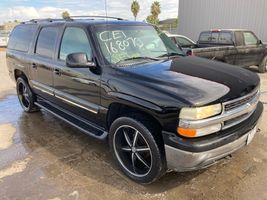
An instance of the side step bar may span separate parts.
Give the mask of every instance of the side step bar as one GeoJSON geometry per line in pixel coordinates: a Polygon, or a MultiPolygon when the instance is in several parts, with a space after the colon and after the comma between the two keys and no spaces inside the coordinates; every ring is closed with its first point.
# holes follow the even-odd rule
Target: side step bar
{"type": "Polygon", "coordinates": [[[51,105],[51,103],[46,101],[47,100],[39,99],[38,100],[35,104],[36,105],[42,109],[46,110],[47,111],[57,117],[75,127],[86,134],[87,134],[95,138],[102,140],[106,139],[108,134],[107,132],[95,126],[86,120],[83,119],[59,107],[54,105],[51,105]]]}

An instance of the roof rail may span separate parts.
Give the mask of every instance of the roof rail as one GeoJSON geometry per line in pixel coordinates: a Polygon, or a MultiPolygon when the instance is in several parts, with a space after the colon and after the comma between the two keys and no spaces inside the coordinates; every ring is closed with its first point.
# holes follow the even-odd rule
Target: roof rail
{"type": "Polygon", "coordinates": [[[117,17],[108,16],[94,15],[89,15],[87,16],[70,16],[66,19],[82,18],[99,18],[110,19],[125,20],[125,19],[117,17]]]}
{"type": "Polygon", "coordinates": [[[33,23],[50,22],[57,22],[69,20],[70,19],[61,19],[57,18],[59,19],[47,18],[45,19],[32,19],[28,21],[22,22],[22,24],[33,23]]]}
{"type": "Polygon", "coordinates": [[[22,22],[21,24],[35,23],[50,22],[56,22],[69,21],[73,21],[73,20],[78,18],[79,19],[85,18],[92,19],[96,18],[109,19],[126,20],[126,19],[116,17],[106,16],[97,16],[91,15],[93,16],[71,16],[64,18],[59,18],[53,19],[53,18],[37,19],[32,19],[28,21],[22,22]]]}

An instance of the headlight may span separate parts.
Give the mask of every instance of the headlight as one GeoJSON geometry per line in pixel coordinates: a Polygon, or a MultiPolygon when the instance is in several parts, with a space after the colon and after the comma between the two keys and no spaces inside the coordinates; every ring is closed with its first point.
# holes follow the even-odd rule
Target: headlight
{"type": "Polygon", "coordinates": [[[214,104],[216,105],[211,105],[202,107],[188,108],[182,108],[180,112],[179,118],[181,119],[192,120],[198,120],[203,119],[217,115],[221,113],[222,111],[222,105],[220,104],[214,104]]]}

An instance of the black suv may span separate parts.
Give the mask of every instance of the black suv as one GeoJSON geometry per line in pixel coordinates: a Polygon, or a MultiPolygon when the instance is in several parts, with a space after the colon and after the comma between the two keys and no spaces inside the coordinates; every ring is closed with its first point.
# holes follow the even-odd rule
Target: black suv
{"type": "Polygon", "coordinates": [[[245,69],[196,57],[185,57],[181,51],[169,40],[167,36],[149,24],[118,19],[105,20],[87,17],[82,19],[72,18],[62,20],[32,20],[18,25],[11,34],[7,51],[7,63],[10,75],[17,82],[17,92],[22,108],[28,113],[43,109],[64,120],[89,135],[103,140],[108,138],[111,150],[116,161],[124,173],[133,180],[142,183],[151,183],[165,173],[167,169],[178,171],[185,171],[198,169],[206,167],[225,157],[251,141],[256,132],[257,123],[263,111],[263,106],[259,99],[259,87],[260,81],[257,75],[245,69]]]}

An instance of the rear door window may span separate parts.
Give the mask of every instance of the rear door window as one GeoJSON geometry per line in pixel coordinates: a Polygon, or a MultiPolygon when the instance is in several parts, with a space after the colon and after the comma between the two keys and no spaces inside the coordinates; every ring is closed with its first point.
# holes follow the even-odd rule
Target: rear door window
{"type": "Polygon", "coordinates": [[[56,45],[57,36],[58,32],[58,27],[43,27],[40,32],[38,38],[36,46],[36,51],[34,52],[38,55],[49,58],[53,58],[54,52],[56,45]]]}
{"type": "Polygon", "coordinates": [[[37,29],[37,26],[35,25],[17,25],[19,26],[15,27],[10,36],[8,44],[8,49],[12,49],[24,52],[28,52],[35,33],[37,29]]]}
{"type": "Polygon", "coordinates": [[[226,44],[233,44],[232,35],[230,32],[221,32],[219,36],[219,43],[226,44]]]}
{"type": "Polygon", "coordinates": [[[67,55],[73,53],[86,53],[87,56],[90,61],[92,57],[92,56],[90,44],[87,36],[85,32],[82,28],[74,27],[67,27],[65,30],[62,40],[60,49],[59,58],[59,59],[64,60],[65,60],[67,55]]]}
{"type": "Polygon", "coordinates": [[[245,45],[256,45],[258,40],[257,39],[251,32],[244,32],[243,34],[245,45]]]}

